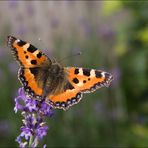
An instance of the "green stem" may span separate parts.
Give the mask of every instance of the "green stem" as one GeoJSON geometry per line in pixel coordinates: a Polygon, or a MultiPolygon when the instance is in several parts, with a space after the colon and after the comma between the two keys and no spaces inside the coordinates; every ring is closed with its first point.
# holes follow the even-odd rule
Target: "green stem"
{"type": "Polygon", "coordinates": [[[32,135],[29,140],[29,148],[31,148],[33,141],[34,137],[32,135]]]}

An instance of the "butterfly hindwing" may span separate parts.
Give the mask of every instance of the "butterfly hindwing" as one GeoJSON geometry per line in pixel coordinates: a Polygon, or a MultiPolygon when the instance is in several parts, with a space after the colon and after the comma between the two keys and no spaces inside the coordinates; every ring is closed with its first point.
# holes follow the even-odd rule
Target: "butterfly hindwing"
{"type": "Polygon", "coordinates": [[[26,42],[16,38],[12,36],[8,36],[8,40],[7,43],[8,45],[11,49],[12,53],[14,56],[14,57],[20,65],[21,66],[25,67],[26,68],[36,67],[47,64],[51,64],[48,62],[50,62],[47,56],[44,54],[38,49],[34,46],[26,42]]]}
{"type": "Polygon", "coordinates": [[[49,103],[53,106],[57,108],[65,109],[65,110],[67,109],[74,104],[76,104],[81,100],[83,92],[84,93],[88,93],[92,92],[101,87],[106,86],[106,87],[109,86],[113,78],[112,75],[106,72],[93,69],[77,68],[73,67],[64,68],[68,75],[68,82],[70,87],[67,87],[64,92],[61,93],[57,95],[52,95],[48,97],[49,103]]]}
{"type": "Polygon", "coordinates": [[[21,67],[19,70],[18,75],[18,77],[22,84],[26,93],[30,96],[34,97],[38,99],[41,98],[43,90],[42,91],[42,87],[43,89],[42,84],[44,80],[43,79],[40,81],[37,80],[39,69],[40,68],[25,68],[21,67]]]}
{"type": "Polygon", "coordinates": [[[82,98],[82,93],[75,89],[73,90],[68,89],[66,90],[62,93],[56,95],[52,95],[48,96],[47,100],[47,104],[48,103],[54,107],[55,108],[63,109],[66,110],[71,106],[78,103],[82,98]]]}

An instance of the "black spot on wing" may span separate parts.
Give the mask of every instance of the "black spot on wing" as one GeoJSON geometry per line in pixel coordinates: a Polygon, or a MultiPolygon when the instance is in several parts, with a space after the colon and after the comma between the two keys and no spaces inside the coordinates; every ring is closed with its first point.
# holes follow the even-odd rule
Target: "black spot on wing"
{"type": "MultiPolygon", "coordinates": [[[[24,74],[25,69],[24,68],[20,68],[19,71],[18,75],[19,73],[18,77],[19,75],[19,80],[20,80],[26,93],[27,93],[27,95],[34,97],[37,99],[41,99],[41,96],[35,94],[35,92],[30,88],[32,87],[28,86],[28,82],[25,77],[24,74]]],[[[30,68],[30,72],[34,74],[36,74],[38,69],[36,68],[30,68]]]]}
{"type": "Polygon", "coordinates": [[[37,75],[39,70],[38,68],[29,68],[30,72],[34,75],[37,75]]]}
{"type": "Polygon", "coordinates": [[[102,76],[101,72],[97,71],[95,71],[96,78],[101,78],[102,76]]]}
{"type": "Polygon", "coordinates": [[[74,89],[74,88],[70,82],[69,82],[65,85],[64,90],[70,89],[70,90],[74,89]]]}
{"type": "Polygon", "coordinates": [[[37,58],[41,58],[42,55],[40,51],[37,55],[37,58]]]}
{"type": "Polygon", "coordinates": [[[37,49],[37,48],[30,44],[30,45],[27,50],[27,51],[32,53],[36,51],[37,49]]]}
{"type": "Polygon", "coordinates": [[[76,78],[74,78],[73,81],[75,84],[79,83],[79,80],[76,78]]]}
{"type": "Polygon", "coordinates": [[[62,102],[58,101],[54,103],[54,102],[51,101],[51,102],[48,103],[51,104],[53,107],[62,109],[66,110],[71,106],[78,103],[81,99],[82,98],[82,94],[80,93],[78,93],[75,97],[67,99],[67,101],[66,102],[62,102]]]}
{"type": "Polygon", "coordinates": [[[86,76],[90,76],[90,69],[88,69],[84,68],[83,70],[83,74],[86,76]]]}
{"type": "Polygon", "coordinates": [[[26,42],[21,40],[18,42],[17,43],[18,45],[22,47],[23,46],[27,43],[26,42]]]}
{"type": "Polygon", "coordinates": [[[26,54],[25,58],[28,59],[28,56],[26,54]]]}
{"type": "Polygon", "coordinates": [[[31,64],[34,65],[38,64],[37,63],[37,61],[35,60],[31,60],[31,64]]]}
{"type": "Polygon", "coordinates": [[[77,67],[74,72],[74,74],[79,74],[79,69],[77,67]]]}

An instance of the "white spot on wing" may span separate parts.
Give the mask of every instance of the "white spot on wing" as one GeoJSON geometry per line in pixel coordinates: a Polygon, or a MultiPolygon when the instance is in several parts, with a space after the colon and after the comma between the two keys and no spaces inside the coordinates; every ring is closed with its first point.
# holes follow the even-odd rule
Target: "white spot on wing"
{"type": "Polygon", "coordinates": [[[90,72],[90,77],[95,77],[95,70],[93,68],[90,72]]]}
{"type": "Polygon", "coordinates": [[[27,50],[30,45],[29,43],[25,44],[23,47],[24,51],[28,51],[27,50]]]}
{"type": "Polygon", "coordinates": [[[101,74],[104,78],[105,76],[105,72],[102,72],[101,74]]]}
{"type": "Polygon", "coordinates": [[[17,38],[16,43],[20,42],[19,38],[18,40],[17,38]]]}
{"type": "Polygon", "coordinates": [[[84,85],[82,81],[79,81],[78,85],[77,83],[76,86],[80,87],[84,85]]]}
{"type": "Polygon", "coordinates": [[[83,69],[81,68],[79,68],[79,74],[77,74],[82,76],[83,74],[83,69]]]}
{"type": "Polygon", "coordinates": [[[37,55],[39,52],[39,50],[35,50],[37,51],[33,52],[33,55],[36,56],[37,56],[37,55]]]}
{"type": "Polygon", "coordinates": [[[27,64],[30,65],[31,61],[30,59],[26,59],[27,64]]]}

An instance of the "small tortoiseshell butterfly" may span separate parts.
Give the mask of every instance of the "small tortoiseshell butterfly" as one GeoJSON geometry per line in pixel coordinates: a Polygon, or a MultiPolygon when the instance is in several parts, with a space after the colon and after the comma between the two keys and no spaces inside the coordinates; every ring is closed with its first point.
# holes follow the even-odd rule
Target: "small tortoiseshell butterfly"
{"type": "Polygon", "coordinates": [[[105,86],[109,86],[111,81],[113,80],[113,76],[109,73],[103,71],[92,69],[81,68],[75,67],[64,67],[59,64],[55,59],[53,60],[50,59],[38,49],[29,43],[16,38],[12,36],[8,36],[8,40],[7,44],[11,49],[15,59],[16,59],[20,66],[19,72],[18,73],[18,77],[23,86],[24,89],[26,93],[34,98],[39,100],[46,99],[46,102],[55,108],[63,109],[65,110],[69,108],[71,106],[78,103],[81,100],[83,93],[88,93],[92,92],[101,87],[105,86]]]}

